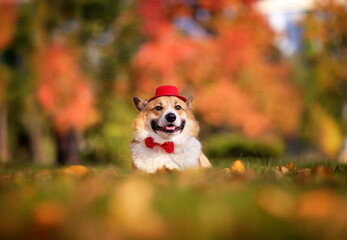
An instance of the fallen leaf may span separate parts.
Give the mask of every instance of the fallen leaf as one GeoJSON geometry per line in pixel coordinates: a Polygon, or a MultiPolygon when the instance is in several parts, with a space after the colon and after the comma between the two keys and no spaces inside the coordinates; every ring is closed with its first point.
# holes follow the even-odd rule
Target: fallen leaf
{"type": "Polygon", "coordinates": [[[245,167],[242,161],[240,160],[236,160],[231,166],[230,168],[233,173],[243,174],[245,171],[245,167]]]}
{"type": "Polygon", "coordinates": [[[290,171],[295,170],[296,172],[297,168],[292,162],[288,162],[287,164],[286,162],[286,168],[290,171]]]}
{"type": "Polygon", "coordinates": [[[281,168],[281,172],[284,174],[288,173],[289,171],[287,167],[283,166],[281,168]]]}
{"type": "Polygon", "coordinates": [[[68,175],[74,175],[72,176],[82,177],[87,175],[89,171],[88,170],[87,168],[81,165],[74,165],[70,166],[65,169],[64,168],[64,173],[68,175]]]}
{"type": "Polygon", "coordinates": [[[294,166],[295,165],[291,162],[287,163],[286,162],[286,167],[288,170],[292,170],[294,166]]]}

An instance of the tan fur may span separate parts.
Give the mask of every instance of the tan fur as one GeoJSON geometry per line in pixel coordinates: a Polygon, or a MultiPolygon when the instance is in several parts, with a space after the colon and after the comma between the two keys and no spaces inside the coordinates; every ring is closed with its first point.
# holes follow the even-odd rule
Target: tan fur
{"type": "Polygon", "coordinates": [[[201,152],[199,159],[199,163],[201,167],[206,168],[211,168],[212,166],[207,157],[202,153],[201,152]]]}

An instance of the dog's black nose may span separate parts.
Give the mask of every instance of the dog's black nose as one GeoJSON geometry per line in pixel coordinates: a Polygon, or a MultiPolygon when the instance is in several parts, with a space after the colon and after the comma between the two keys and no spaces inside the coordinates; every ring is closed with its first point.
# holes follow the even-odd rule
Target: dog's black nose
{"type": "Polygon", "coordinates": [[[167,121],[171,123],[175,121],[176,119],[176,115],[173,113],[168,113],[165,117],[167,121]]]}

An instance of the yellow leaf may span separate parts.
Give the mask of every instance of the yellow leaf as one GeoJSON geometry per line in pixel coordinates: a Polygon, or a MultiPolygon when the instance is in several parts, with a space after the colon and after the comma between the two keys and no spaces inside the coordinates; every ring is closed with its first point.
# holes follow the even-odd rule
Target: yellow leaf
{"type": "Polygon", "coordinates": [[[69,167],[68,166],[65,170],[64,168],[64,173],[68,175],[79,176],[77,177],[82,177],[88,174],[88,172],[89,172],[87,168],[81,165],[73,165],[69,167]]]}
{"type": "Polygon", "coordinates": [[[242,161],[240,160],[235,161],[233,164],[232,164],[230,168],[232,172],[240,174],[243,174],[245,171],[245,167],[242,161]]]}

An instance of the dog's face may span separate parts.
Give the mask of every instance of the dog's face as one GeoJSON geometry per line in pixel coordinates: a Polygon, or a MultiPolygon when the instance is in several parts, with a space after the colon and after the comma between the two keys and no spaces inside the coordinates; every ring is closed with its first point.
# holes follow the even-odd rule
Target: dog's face
{"type": "Polygon", "coordinates": [[[192,96],[185,102],[180,99],[176,97],[170,96],[162,96],[164,97],[159,97],[149,102],[138,97],[134,97],[134,102],[140,113],[136,119],[134,123],[134,128],[135,132],[140,132],[144,130],[152,132],[156,134],[165,139],[169,139],[175,136],[182,134],[188,134],[196,137],[199,131],[199,127],[197,122],[191,112],[192,96]]]}

